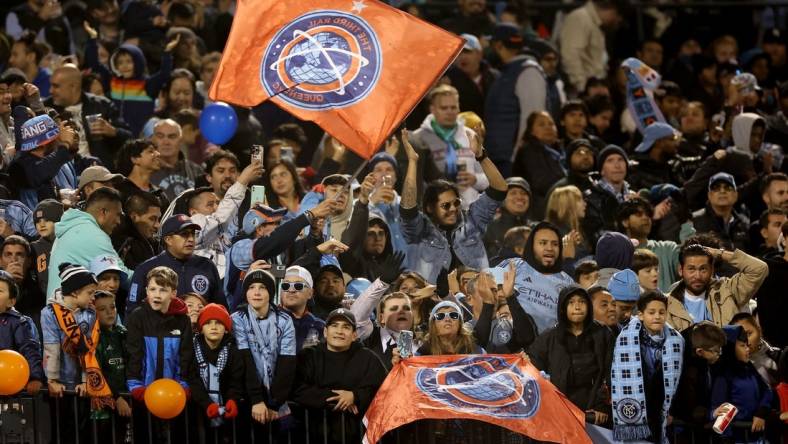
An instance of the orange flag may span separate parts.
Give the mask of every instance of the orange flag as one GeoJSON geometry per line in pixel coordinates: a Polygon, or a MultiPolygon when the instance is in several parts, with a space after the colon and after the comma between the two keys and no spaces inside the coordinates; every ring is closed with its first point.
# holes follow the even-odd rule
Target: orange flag
{"type": "Polygon", "coordinates": [[[239,0],[230,35],[209,93],[210,99],[251,107],[269,99],[300,119],[313,121],[363,158],[369,159],[415,106],[462,49],[465,40],[376,0],[239,0]]]}
{"type": "Polygon", "coordinates": [[[378,442],[386,432],[419,419],[469,419],[487,422],[542,441],[579,444],[592,442],[585,431],[584,413],[573,404],[549,382],[541,377],[537,369],[518,355],[447,355],[416,357],[400,362],[390,373],[377,393],[364,418],[367,429],[364,442],[370,444],[378,442]]]}

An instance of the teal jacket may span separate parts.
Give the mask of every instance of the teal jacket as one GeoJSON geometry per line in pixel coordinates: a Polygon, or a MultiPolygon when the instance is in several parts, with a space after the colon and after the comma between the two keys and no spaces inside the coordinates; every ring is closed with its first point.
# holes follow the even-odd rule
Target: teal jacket
{"type": "Polygon", "coordinates": [[[91,214],[77,209],[69,209],[63,215],[60,222],[55,223],[55,240],[51,250],[50,261],[48,265],[48,272],[47,299],[52,298],[56,289],[60,288],[61,282],[59,274],[59,264],[66,262],[88,267],[91,260],[102,255],[117,257],[119,266],[127,279],[133,273],[122,262],[114,249],[110,237],[100,227],[91,214]]]}

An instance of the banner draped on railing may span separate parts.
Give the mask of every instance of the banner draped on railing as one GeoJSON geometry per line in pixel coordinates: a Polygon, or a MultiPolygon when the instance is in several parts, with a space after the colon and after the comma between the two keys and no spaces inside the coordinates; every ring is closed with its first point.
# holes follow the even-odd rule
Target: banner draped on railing
{"type": "Polygon", "coordinates": [[[367,430],[364,442],[370,444],[378,442],[385,433],[398,427],[422,419],[468,419],[486,422],[526,435],[537,440],[554,442],[591,443],[585,431],[584,413],[575,406],[548,381],[541,377],[538,370],[519,355],[447,355],[416,357],[400,362],[388,375],[369,408],[364,419],[367,430]]]}

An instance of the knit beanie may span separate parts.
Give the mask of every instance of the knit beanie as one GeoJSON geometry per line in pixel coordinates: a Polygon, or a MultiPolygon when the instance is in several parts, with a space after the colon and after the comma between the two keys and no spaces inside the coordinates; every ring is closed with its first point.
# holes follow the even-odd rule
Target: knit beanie
{"type": "Polygon", "coordinates": [[[210,303],[201,310],[198,317],[198,325],[200,329],[210,320],[217,320],[225,327],[227,332],[232,332],[232,322],[229,314],[227,310],[224,306],[214,303],[210,303]]]}
{"type": "Polygon", "coordinates": [[[598,239],[596,250],[596,260],[600,269],[605,268],[613,268],[621,270],[631,268],[634,252],[634,247],[631,240],[624,234],[617,232],[607,231],[598,239]]]}
{"type": "Polygon", "coordinates": [[[622,156],[626,162],[628,169],[629,160],[627,155],[625,151],[620,147],[616,145],[610,144],[600,151],[597,158],[596,167],[600,171],[606,159],[606,158],[613,154],[618,154],[622,156]]]}
{"type": "Polygon", "coordinates": [[[268,292],[270,300],[272,300],[276,291],[276,287],[275,278],[266,270],[257,269],[249,273],[244,277],[242,286],[243,290],[243,295],[245,296],[250,286],[254,283],[262,283],[266,288],[268,292]]]}
{"type": "Polygon", "coordinates": [[[369,171],[372,171],[377,163],[383,162],[387,162],[391,164],[395,171],[396,171],[398,167],[398,163],[396,159],[392,156],[384,151],[385,152],[380,152],[376,154],[369,160],[368,167],[369,171]]]}
{"type": "Polygon", "coordinates": [[[26,121],[21,127],[21,137],[22,135],[21,152],[30,151],[36,148],[47,144],[56,139],[60,133],[60,128],[52,118],[47,115],[39,115],[26,121]]]}
{"type": "Polygon", "coordinates": [[[640,296],[640,286],[638,276],[630,269],[625,269],[614,274],[608,283],[607,287],[614,300],[625,302],[636,302],[640,296]]]}
{"type": "Polygon", "coordinates": [[[584,138],[582,138],[573,140],[567,144],[565,149],[567,164],[575,151],[582,147],[585,147],[590,149],[592,153],[595,153],[596,151],[593,146],[589,140],[584,138]]]}
{"type": "Polygon", "coordinates": [[[59,274],[61,281],[61,291],[64,296],[73,294],[82,288],[88,285],[98,283],[94,275],[84,267],[66,262],[59,264],[59,274]]]}

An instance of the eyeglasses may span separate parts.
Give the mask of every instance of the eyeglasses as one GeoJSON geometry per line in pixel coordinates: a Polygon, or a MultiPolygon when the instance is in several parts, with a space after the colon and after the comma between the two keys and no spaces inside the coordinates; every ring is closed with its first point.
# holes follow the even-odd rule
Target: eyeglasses
{"type": "Polygon", "coordinates": [[[305,283],[297,282],[296,283],[282,282],[280,286],[282,290],[283,291],[287,292],[292,290],[293,291],[298,291],[298,292],[302,291],[306,288],[309,288],[305,283]]]}
{"type": "Polygon", "coordinates": [[[455,312],[439,312],[434,315],[434,319],[440,321],[444,320],[447,316],[451,319],[454,320],[459,320],[460,316],[459,313],[455,312]]]}
{"type": "Polygon", "coordinates": [[[459,208],[461,207],[462,201],[459,197],[452,202],[446,202],[439,204],[439,207],[445,211],[449,211],[448,210],[453,207],[455,208],[459,208]]]}

